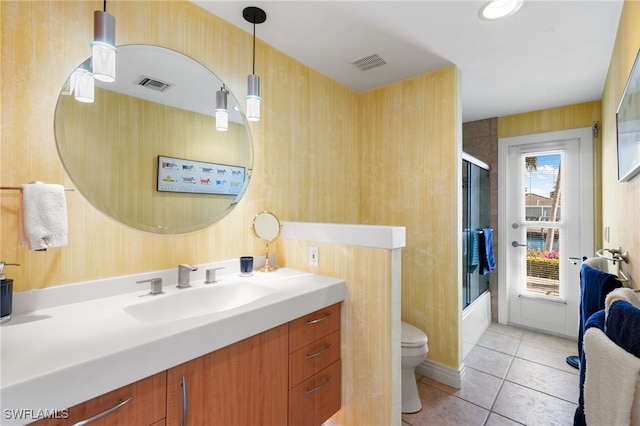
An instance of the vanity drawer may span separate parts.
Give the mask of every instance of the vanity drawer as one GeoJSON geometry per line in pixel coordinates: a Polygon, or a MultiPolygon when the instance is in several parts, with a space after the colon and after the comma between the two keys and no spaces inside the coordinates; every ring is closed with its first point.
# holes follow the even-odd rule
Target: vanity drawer
{"type": "Polygon", "coordinates": [[[291,426],[317,426],[322,424],[341,408],[341,361],[339,360],[289,391],[289,413],[288,424],[291,426]]]}
{"type": "Polygon", "coordinates": [[[91,426],[114,426],[128,424],[142,425],[163,424],[166,411],[166,372],[162,372],[155,375],[123,387],[70,408],[56,418],[43,419],[32,424],[39,426],[55,426],[71,425],[90,418],[100,413],[105,413],[130,398],[132,399],[98,420],[91,422],[91,426]]]}
{"type": "Polygon", "coordinates": [[[289,355],[289,390],[303,381],[331,364],[340,358],[340,329],[300,349],[289,355]]]}
{"type": "Polygon", "coordinates": [[[294,320],[289,323],[289,352],[292,353],[317,340],[335,331],[340,329],[340,302],[294,320]]]}

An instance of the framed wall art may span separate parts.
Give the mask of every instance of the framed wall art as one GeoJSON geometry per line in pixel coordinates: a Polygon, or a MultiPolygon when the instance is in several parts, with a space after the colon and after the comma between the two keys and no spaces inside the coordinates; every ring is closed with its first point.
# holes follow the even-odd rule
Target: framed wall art
{"type": "Polygon", "coordinates": [[[243,190],[245,181],[245,167],[212,163],[162,156],[158,156],[157,190],[164,192],[174,192],[208,194],[230,195],[237,196],[243,190]]]}
{"type": "Polygon", "coordinates": [[[618,168],[618,180],[623,183],[630,180],[640,172],[640,66],[639,62],[640,50],[637,55],[629,77],[623,92],[616,114],[617,146],[618,168]]]}

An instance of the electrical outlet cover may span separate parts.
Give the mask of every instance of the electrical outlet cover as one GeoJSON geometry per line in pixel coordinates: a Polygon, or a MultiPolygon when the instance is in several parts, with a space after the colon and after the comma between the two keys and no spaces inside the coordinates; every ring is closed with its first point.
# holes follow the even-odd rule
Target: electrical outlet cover
{"type": "Polygon", "coordinates": [[[309,265],[311,266],[318,267],[319,265],[319,251],[317,246],[310,246],[309,249],[309,265]]]}

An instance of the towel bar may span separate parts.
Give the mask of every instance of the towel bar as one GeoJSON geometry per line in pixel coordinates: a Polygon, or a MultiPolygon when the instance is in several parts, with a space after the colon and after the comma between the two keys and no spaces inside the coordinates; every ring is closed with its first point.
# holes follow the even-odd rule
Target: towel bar
{"type": "Polygon", "coordinates": [[[479,235],[484,233],[484,231],[479,229],[464,229],[463,232],[468,232],[473,233],[479,235]]]}
{"type": "MultiPolygon", "coordinates": [[[[0,190],[20,190],[23,188],[19,187],[5,186],[0,186],[0,190]]],[[[75,191],[75,189],[73,188],[66,188],[65,186],[64,190],[67,191],[75,191]]]]}
{"type": "Polygon", "coordinates": [[[617,249],[612,249],[604,248],[596,251],[596,255],[605,259],[613,262],[614,266],[617,262],[621,262],[623,261],[628,264],[629,262],[629,255],[628,251],[622,252],[621,246],[617,249]],[[612,257],[609,257],[604,254],[604,251],[609,251],[612,255],[612,257]]]}

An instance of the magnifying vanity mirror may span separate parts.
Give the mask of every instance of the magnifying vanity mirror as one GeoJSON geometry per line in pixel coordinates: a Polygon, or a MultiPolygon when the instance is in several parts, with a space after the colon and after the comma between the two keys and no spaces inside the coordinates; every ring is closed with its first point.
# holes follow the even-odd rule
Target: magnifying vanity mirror
{"type": "Polygon", "coordinates": [[[263,211],[255,216],[252,225],[252,232],[255,237],[264,241],[266,246],[266,255],[265,266],[258,268],[258,271],[267,272],[276,271],[278,268],[269,264],[269,243],[276,241],[279,238],[282,226],[277,218],[274,214],[267,211],[263,211]]]}
{"type": "MultiPolygon", "coordinates": [[[[253,162],[253,150],[249,126],[236,98],[230,92],[227,96],[228,131],[216,131],[216,92],[227,87],[216,75],[200,63],[178,52],[158,46],[133,44],[119,46],[115,82],[107,83],[96,80],[93,103],[78,102],[73,92],[75,75],[69,77],[59,96],[55,113],[55,132],[58,151],[65,168],[79,191],[96,208],[117,221],[137,229],[158,234],[177,234],[196,231],[211,225],[229,213],[242,197],[250,179],[253,162]]],[[[90,65],[89,58],[79,68],[90,65]]]]}

